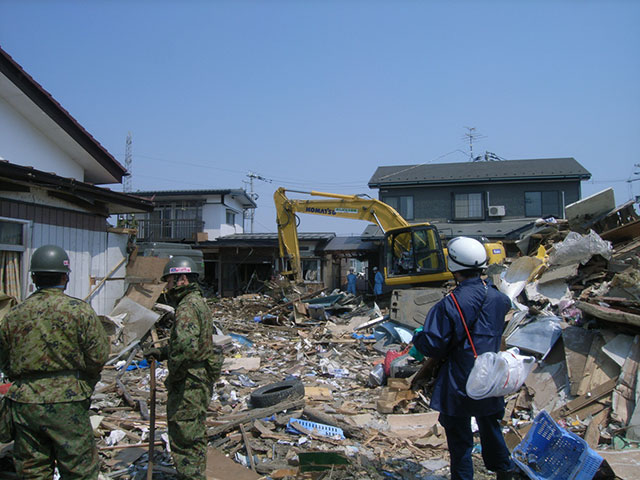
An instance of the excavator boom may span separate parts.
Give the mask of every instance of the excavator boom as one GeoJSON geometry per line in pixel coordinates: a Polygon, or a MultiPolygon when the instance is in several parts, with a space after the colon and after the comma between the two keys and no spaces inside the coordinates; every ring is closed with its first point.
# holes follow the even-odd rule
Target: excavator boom
{"type": "MultiPolygon", "coordinates": [[[[386,284],[402,286],[438,282],[452,278],[446,267],[445,252],[441,244],[439,233],[435,226],[428,223],[410,224],[393,208],[379,200],[364,196],[336,194],[326,192],[287,190],[281,187],[273,194],[276,208],[280,257],[289,261],[289,270],[284,269],[283,274],[292,276],[297,281],[302,281],[302,272],[297,227],[297,213],[303,213],[368,221],[379,226],[385,234],[384,243],[384,275],[386,284]],[[291,199],[286,196],[286,191],[305,194],[323,199],[291,199]]],[[[504,259],[504,250],[501,244],[485,244],[491,264],[504,259]]]]}

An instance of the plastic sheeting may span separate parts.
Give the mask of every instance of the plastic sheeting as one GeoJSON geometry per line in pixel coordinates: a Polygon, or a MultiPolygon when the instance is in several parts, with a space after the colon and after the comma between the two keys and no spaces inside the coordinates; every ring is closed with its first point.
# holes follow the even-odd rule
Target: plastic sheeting
{"type": "Polygon", "coordinates": [[[509,297],[513,302],[525,287],[529,280],[540,267],[543,263],[541,259],[527,256],[519,258],[512,263],[497,285],[498,289],[509,297]]]}
{"type": "Polygon", "coordinates": [[[539,317],[533,321],[516,329],[506,340],[506,344],[510,347],[517,347],[523,350],[540,354],[545,357],[549,352],[562,333],[561,319],[554,316],[539,317]]]}
{"type": "Polygon", "coordinates": [[[602,239],[598,234],[592,230],[586,235],[582,235],[573,231],[568,234],[563,242],[556,244],[553,251],[549,257],[549,263],[555,265],[566,265],[579,262],[584,265],[590,260],[592,256],[598,254],[609,260],[612,254],[612,246],[610,242],[602,239]]]}

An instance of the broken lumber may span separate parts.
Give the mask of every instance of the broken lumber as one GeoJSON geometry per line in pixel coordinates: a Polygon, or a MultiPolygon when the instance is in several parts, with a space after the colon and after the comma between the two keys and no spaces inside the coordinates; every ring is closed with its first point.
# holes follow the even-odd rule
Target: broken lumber
{"type": "Polygon", "coordinates": [[[207,435],[210,437],[214,437],[234,428],[241,424],[247,423],[257,419],[263,418],[286,410],[295,409],[304,407],[305,402],[303,397],[297,399],[284,401],[269,407],[252,409],[239,415],[232,420],[229,420],[226,424],[213,427],[207,430],[207,435]]]}
{"type": "Polygon", "coordinates": [[[596,305],[581,301],[576,301],[576,307],[587,314],[600,319],[612,322],[631,325],[638,327],[640,327],[640,315],[621,311],[613,308],[596,305]]]}
{"type": "Polygon", "coordinates": [[[350,425],[345,422],[340,421],[335,417],[324,413],[316,409],[305,407],[303,411],[303,415],[310,420],[315,422],[337,427],[342,429],[346,437],[357,437],[361,436],[361,430],[358,428],[350,425]]]}

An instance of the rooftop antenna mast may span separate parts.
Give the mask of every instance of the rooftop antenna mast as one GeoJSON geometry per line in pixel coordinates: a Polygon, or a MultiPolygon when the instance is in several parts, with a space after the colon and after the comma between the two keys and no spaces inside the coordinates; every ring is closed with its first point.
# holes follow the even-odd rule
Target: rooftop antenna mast
{"type": "MultiPolygon", "coordinates": [[[[250,198],[255,201],[259,198],[258,194],[254,192],[254,179],[260,180],[268,183],[272,183],[272,180],[264,177],[260,175],[253,172],[250,172],[246,175],[249,179],[250,190],[249,194],[250,198]]],[[[246,216],[250,221],[250,233],[253,233],[254,229],[255,207],[247,210],[246,216]]]]}
{"type": "Polygon", "coordinates": [[[478,139],[487,138],[481,134],[476,132],[476,127],[463,127],[469,131],[464,134],[463,139],[468,139],[469,143],[469,148],[470,154],[469,161],[474,161],[473,150],[473,141],[478,139]]]}
{"type": "Polygon", "coordinates": [[[129,131],[126,139],[125,158],[125,168],[127,173],[123,180],[123,191],[126,193],[130,193],[132,190],[132,135],[129,131]]]}

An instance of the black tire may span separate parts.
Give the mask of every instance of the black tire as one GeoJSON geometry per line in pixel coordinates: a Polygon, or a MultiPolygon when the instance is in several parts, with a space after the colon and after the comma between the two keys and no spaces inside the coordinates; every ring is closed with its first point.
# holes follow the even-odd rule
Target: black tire
{"type": "Polygon", "coordinates": [[[304,385],[299,379],[295,379],[270,384],[259,388],[253,391],[250,396],[251,404],[254,407],[260,408],[272,406],[285,400],[291,397],[297,397],[304,396],[304,385]]]}

